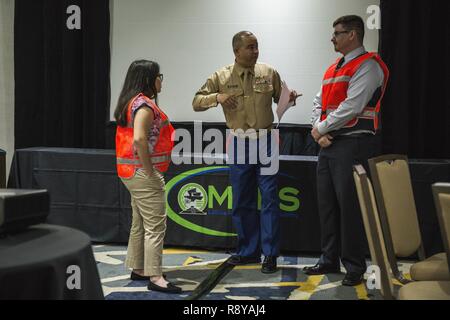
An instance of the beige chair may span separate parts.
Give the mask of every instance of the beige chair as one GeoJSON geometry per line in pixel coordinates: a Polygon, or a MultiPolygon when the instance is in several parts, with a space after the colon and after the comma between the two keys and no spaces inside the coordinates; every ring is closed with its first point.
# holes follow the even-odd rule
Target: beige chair
{"type": "Polygon", "coordinates": [[[407,157],[402,155],[385,155],[380,157],[374,158],[369,160],[369,165],[375,194],[380,216],[380,220],[384,236],[388,258],[394,275],[400,282],[405,283],[410,282],[404,278],[398,268],[397,257],[401,257],[405,258],[417,253],[421,261],[415,263],[411,266],[410,271],[411,279],[416,281],[437,280],[450,280],[450,274],[447,265],[447,258],[444,252],[436,254],[426,259],[424,253],[422,240],[417,215],[410,175],[407,157]]]}
{"type": "MultiPolygon", "coordinates": [[[[450,183],[435,183],[432,187],[435,204],[445,250],[448,263],[446,268],[450,271],[450,183]]],[[[399,298],[406,299],[419,299],[424,295],[437,299],[439,298],[434,296],[440,291],[445,289],[447,286],[440,281],[434,282],[428,281],[424,281],[428,283],[425,287],[420,281],[408,284],[409,289],[405,290],[400,289],[399,294],[399,298]]],[[[450,289],[447,288],[447,295],[450,295],[450,289]]],[[[446,299],[450,300],[450,297],[446,299]]]]}
{"type": "Polygon", "coordinates": [[[450,267],[450,212],[450,183],[435,183],[432,187],[435,204],[437,212],[438,219],[440,226],[445,249],[449,263],[449,269],[450,267]]]}
{"type": "Polygon", "coordinates": [[[450,281],[419,281],[406,284],[402,286],[397,295],[395,293],[392,281],[393,280],[391,267],[389,262],[380,220],[373,189],[371,184],[362,165],[356,165],[354,168],[354,178],[359,201],[360,203],[364,226],[366,233],[373,265],[379,266],[379,280],[381,292],[384,299],[433,300],[450,300],[450,281]]]}

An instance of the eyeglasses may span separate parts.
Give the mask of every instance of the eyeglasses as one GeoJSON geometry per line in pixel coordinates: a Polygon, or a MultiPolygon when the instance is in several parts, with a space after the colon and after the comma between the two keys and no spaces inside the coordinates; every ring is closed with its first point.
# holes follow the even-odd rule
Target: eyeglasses
{"type": "Polygon", "coordinates": [[[158,74],[157,77],[159,77],[162,83],[163,79],[163,74],[158,74]]]}
{"type": "Polygon", "coordinates": [[[336,31],[334,32],[333,32],[332,36],[335,38],[341,34],[348,33],[351,31],[336,31]]]}

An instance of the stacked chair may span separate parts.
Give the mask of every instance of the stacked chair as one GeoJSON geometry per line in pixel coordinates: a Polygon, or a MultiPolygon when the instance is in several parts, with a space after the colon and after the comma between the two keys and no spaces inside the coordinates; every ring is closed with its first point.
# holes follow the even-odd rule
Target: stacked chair
{"type": "Polygon", "coordinates": [[[410,271],[411,279],[415,281],[440,280],[450,280],[447,257],[444,252],[436,254],[426,259],[423,247],[413,192],[407,157],[402,155],[386,155],[369,160],[369,166],[380,217],[381,227],[383,231],[388,259],[394,276],[402,283],[409,282],[398,269],[397,257],[405,258],[417,254],[420,261],[412,265],[410,271]]]}
{"type": "MultiPolygon", "coordinates": [[[[373,264],[379,267],[379,282],[382,295],[384,299],[415,300],[450,300],[450,281],[415,281],[403,285],[397,293],[395,292],[392,280],[394,271],[391,262],[389,258],[387,245],[382,227],[382,223],[378,210],[374,190],[365,170],[360,164],[354,167],[354,178],[359,201],[360,203],[363,220],[373,264]]],[[[440,202],[438,209],[438,213],[443,237],[446,243],[445,247],[446,251],[447,262],[450,261],[450,253],[449,249],[450,245],[450,185],[444,186],[438,184],[438,187],[432,186],[435,193],[435,199],[440,202]]],[[[447,263],[447,273],[450,267],[450,264],[447,263]]]]}

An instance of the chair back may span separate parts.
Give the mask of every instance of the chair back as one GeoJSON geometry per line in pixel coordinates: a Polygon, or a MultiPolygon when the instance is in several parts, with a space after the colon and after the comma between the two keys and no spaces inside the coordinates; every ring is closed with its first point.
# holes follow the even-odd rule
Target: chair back
{"type": "Polygon", "coordinates": [[[388,253],[393,250],[394,256],[401,257],[408,257],[419,251],[420,256],[422,252],[422,241],[417,214],[407,157],[402,155],[386,155],[369,159],[369,164],[373,186],[379,210],[382,227],[385,237],[388,253]]]}
{"type": "Polygon", "coordinates": [[[380,279],[376,279],[380,282],[381,292],[384,299],[394,299],[394,288],[392,283],[391,270],[386,249],[384,238],[373,189],[371,183],[363,166],[361,165],[355,165],[353,168],[353,175],[360,205],[365,230],[369,246],[372,263],[373,265],[378,266],[380,273],[380,279]]]}
{"type": "Polygon", "coordinates": [[[450,183],[435,183],[432,187],[435,204],[443,241],[449,267],[450,271],[450,183]]]}

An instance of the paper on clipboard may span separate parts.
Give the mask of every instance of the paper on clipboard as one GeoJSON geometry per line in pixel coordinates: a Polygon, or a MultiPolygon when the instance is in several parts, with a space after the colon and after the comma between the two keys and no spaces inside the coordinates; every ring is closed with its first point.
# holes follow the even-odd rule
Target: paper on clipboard
{"type": "Polygon", "coordinates": [[[294,105],[294,101],[290,102],[289,103],[291,90],[288,87],[285,81],[282,81],[281,86],[282,89],[280,97],[276,111],[278,118],[278,123],[277,128],[279,125],[282,117],[287,110],[294,105]]]}

